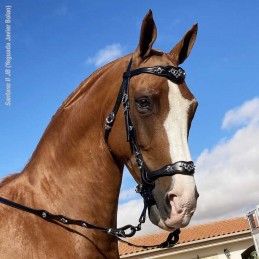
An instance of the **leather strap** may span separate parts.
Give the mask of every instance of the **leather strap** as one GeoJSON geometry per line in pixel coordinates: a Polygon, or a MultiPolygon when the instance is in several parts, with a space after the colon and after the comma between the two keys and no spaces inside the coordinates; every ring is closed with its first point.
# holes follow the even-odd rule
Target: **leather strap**
{"type": "MultiPolygon", "coordinates": [[[[136,226],[130,225],[126,225],[120,228],[109,228],[101,227],[97,225],[81,220],[72,219],[62,215],[53,214],[45,210],[38,210],[9,200],[2,197],[0,197],[0,203],[4,204],[10,207],[32,214],[37,216],[47,221],[52,222],[58,222],[67,225],[75,225],[86,228],[91,229],[95,229],[114,236],[116,237],[118,241],[125,243],[131,246],[146,248],[165,248],[174,246],[178,242],[179,238],[180,230],[178,229],[168,235],[168,237],[166,241],[160,244],[148,246],[142,245],[138,245],[134,244],[120,238],[131,237],[135,235],[136,231],[141,231],[141,222],[136,226]]],[[[146,214],[146,209],[145,207],[142,213],[143,214],[145,210],[146,214]]]]}
{"type": "MultiPolygon", "coordinates": [[[[122,102],[124,101],[123,98],[125,90],[127,87],[129,83],[129,78],[127,77],[123,77],[122,83],[118,93],[116,101],[114,107],[112,111],[107,117],[105,123],[105,140],[107,141],[111,130],[115,121],[117,113],[122,102]]],[[[126,73],[129,73],[131,69],[132,63],[132,58],[129,63],[127,68],[126,73]]]]}
{"type": "Polygon", "coordinates": [[[180,82],[184,81],[186,74],[184,70],[180,67],[168,66],[156,66],[152,67],[145,67],[130,71],[131,72],[126,71],[123,76],[124,77],[133,77],[140,74],[144,73],[153,74],[157,76],[165,77],[172,81],[176,83],[180,83],[180,82]]]}
{"type": "Polygon", "coordinates": [[[165,166],[160,169],[157,170],[146,174],[143,176],[145,176],[144,181],[148,183],[148,184],[153,182],[157,179],[164,176],[171,176],[177,174],[191,175],[194,174],[195,170],[195,166],[193,162],[191,161],[188,162],[184,161],[178,161],[178,162],[171,164],[165,166]]]}

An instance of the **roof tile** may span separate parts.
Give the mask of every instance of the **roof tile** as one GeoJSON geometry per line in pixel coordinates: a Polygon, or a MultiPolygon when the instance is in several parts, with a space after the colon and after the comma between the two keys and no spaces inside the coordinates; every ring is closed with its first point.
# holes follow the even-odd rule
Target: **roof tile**
{"type": "MultiPolygon", "coordinates": [[[[233,218],[215,222],[193,226],[181,229],[180,239],[178,244],[181,244],[201,240],[225,235],[232,234],[244,231],[249,230],[249,225],[247,221],[246,217],[240,217],[236,218],[233,218]]],[[[148,245],[159,244],[165,241],[169,232],[164,231],[164,232],[134,238],[130,238],[129,242],[140,245],[148,245]]],[[[123,243],[119,243],[119,249],[120,255],[124,255],[138,252],[143,251],[148,249],[133,247],[123,243]]]]}

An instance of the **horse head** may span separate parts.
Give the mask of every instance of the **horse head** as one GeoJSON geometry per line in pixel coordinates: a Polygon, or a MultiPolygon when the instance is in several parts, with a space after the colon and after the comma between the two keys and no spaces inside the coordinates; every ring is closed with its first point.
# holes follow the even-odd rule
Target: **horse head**
{"type": "MultiPolygon", "coordinates": [[[[183,63],[190,53],[195,41],[197,33],[197,23],[187,32],[179,43],[168,53],[152,49],[152,46],[156,39],[157,32],[155,23],[152,16],[152,12],[150,11],[143,20],[138,47],[132,56],[132,68],[133,72],[143,68],[157,68],[156,75],[148,73],[143,73],[131,78],[129,89],[129,103],[131,116],[134,126],[136,138],[143,160],[149,169],[149,173],[147,177],[152,177],[152,173],[169,164],[171,165],[181,161],[192,161],[188,145],[188,136],[191,125],[197,106],[197,102],[195,98],[188,88],[184,80],[171,80],[166,76],[156,76],[165,69],[175,68],[174,74],[180,72],[185,75],[185,72],[177,66],[183,63]]],[[[173,174],[155,179],[152,189],[153,202],[149,206],[149,217],[152,222],[161,228],[169,231],[186,226],[189,222],[196,208],[198,195],[193,174],[173,174]]],[[[131,146],[131,151],[124,159],[129,170],[139,184],[143,181],[139,168],[140,166],[136,161],[136,154],[133,154],[131,146]]],[[[180,75],[175,75],[175,79],[179,76],[180,75]]]]}

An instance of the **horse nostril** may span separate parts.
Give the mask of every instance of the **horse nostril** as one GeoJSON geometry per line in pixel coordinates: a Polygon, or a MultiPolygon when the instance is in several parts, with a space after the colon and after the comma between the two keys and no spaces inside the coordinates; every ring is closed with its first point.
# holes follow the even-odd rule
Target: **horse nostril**
{"type": "Polygon", "coordinates": [[[177,195],[173,193],[171,193],[169,192],[167,196],[168,196],[168,198],[169,202],[173,201],[174,198],[178,196],[177,195]]]}
{"type": "Polygon", "coordinates": [[[182,207],[181,206],[179,197],[174,193],[169,192],[167,196],[168,196],[168,199],[171,206],[172,211],[177,214],[181,214],[183,211],[182,207]]]}

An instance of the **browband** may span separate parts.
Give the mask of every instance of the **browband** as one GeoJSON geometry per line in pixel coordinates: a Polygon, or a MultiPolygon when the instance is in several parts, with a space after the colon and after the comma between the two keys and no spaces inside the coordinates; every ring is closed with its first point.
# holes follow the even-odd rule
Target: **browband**
{"type": "Polygon", "coordinates": [[[152,67],[147,67],[139,68],[135,70],[130,71],[126,71],[123,75],[124,78],[130,78],[143,73],[153,74],[157,76],[165,77],[172,81],[176,83],[180,83],[180,82],[184,81],[186,74],[184,70],[180,67],[168,66],[156,66],[152,67]]]}

